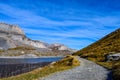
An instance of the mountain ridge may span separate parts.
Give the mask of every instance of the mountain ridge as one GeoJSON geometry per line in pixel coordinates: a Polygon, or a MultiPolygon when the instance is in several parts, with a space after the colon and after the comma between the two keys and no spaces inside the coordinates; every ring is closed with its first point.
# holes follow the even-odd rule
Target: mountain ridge
{"type": "Polygon", "coordinates": [[[6,50],[8,49],[17,47],[25,45],[23,46],[29,46],[29,47],[31,46],[35,48],[39,51],[43,53],[43,52],[48,53],[61,53],[59,54],[63,53],[64,54],[65,52],[70,53],[70,54],[74,52],[74,50],[70,48],[69,48],[66,46],[62,44],[60,44],[56,45],[56,43],[50,44],[48,44],[48,43],[36,40],[33,40],[27,37],[24,32],[19,26],[15,25],[13,25],[5,23],[0,23],[0,49],[6,50]]]}

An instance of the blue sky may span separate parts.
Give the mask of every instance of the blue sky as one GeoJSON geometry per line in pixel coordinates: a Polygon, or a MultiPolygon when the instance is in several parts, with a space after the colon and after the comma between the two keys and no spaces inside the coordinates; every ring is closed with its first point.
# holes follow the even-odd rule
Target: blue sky
{"type": "Polygon", "coordinates": [[[16,24],[20,26],[25,32],[28,37],[33,39],[35,40],[39,40],[44,42],[53,43],[61,43],[66,45],[72,48],[76,49],[80,49],[98,40],[107,34],[113,31],[118,28],[119,28],[120,24],[120,4],[119,6],[120,0],[0,0],[0,22],[3,22],[12,24],[16,24]]]}

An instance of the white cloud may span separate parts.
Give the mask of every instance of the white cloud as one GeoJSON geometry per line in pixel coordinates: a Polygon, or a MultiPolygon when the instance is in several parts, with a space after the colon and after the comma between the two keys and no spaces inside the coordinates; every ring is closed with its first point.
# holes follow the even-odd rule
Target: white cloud
{"type": "Polygon", "coordinates": [[[58,42],[56,41],[63,43],[72,47],[73,45],[75,48],[75,44],[76,46],[80,45],[82,47],[87,45],[88,44],[92,43],[92,41],[86,39],[84,40],[68,40],[69,37],[82,38],[89,38],[97,40],[113,30],[114,29],[119,28],[119,26],[115,26],[119,24],[120,24],[120,18],[113,16],[109,16],[109,15],[102,17],[104,16],[100,16],[88,18],[81,18],[77,20],[72,20],[70,19],[61,21],[53,20],[49,18],[41,16],[32,11],[28,10],[25,10],[14,7],[9,5],[3,4],[0,3],[0,13],[11,17],[11,19],[7,20],[8,19],[4,20],[1,17],[0,21],[5,21],[11,23],[20,24],[22,28],[23,28],[30,38],[34,38],[47,41],[47,42],[51,41],[52,42],[58,42]],[[105,29],[105,26],[112,26],[115,28],[109,29],[105,29]],[[76,27],[75,29],[71,29],[74,27],[76,27]],[[47,36],[48,37],[43,37],[43,36],[47,36]],[[55,30],[50,30],[53,29],[55,30]],[[43,28],[45,29],[42,29],[43,28]],[[54,37],[55,36],[57,37],[54,37]],[[41,38],[38,38],[39,37],[41,38]]]}

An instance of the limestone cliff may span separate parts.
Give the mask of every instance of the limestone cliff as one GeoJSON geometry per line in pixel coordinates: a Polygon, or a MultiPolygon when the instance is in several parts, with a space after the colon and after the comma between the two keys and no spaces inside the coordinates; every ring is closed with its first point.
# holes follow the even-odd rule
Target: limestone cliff
{"type": "Polygon", "coordinates": [[[24,32],[19,26],[15,25],[8,24],[4,23],[0,23],[0,49],[4,49],[6,50],[10,48],[14,48],[19,46],[26,45],[32,46],[38,49],[39,51],[46,52],[51,53],[49,52],[56,53],[63,53],[61,54],[66,53],[72,53],[73,51],[73,50],[62,44],[55,44],[57,43],[53,44],[50,44],[43,42],[30,39],[26,36],[24,32]]]}

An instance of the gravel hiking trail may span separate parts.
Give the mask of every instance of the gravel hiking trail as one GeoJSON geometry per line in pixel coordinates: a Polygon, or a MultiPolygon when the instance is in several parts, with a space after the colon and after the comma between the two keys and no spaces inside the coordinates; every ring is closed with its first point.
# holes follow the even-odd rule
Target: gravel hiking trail
{"type": "Polygon", "coordinates": [[[79,58],[80,64],[80,66],[75,67],[75,68],[59,72],[54,73],[40,79],[38,80],[107,80],[107,77],[109,76],[107,76],[109,72],[108,70],[99,65],[98,65],[95,63],[91,61],[83,59],[84,58],[79,58]]]}

